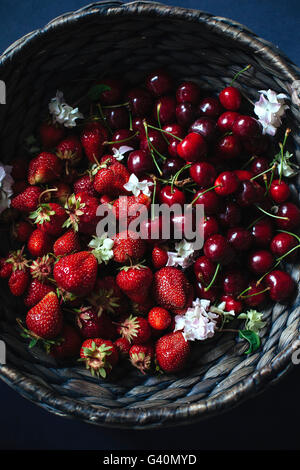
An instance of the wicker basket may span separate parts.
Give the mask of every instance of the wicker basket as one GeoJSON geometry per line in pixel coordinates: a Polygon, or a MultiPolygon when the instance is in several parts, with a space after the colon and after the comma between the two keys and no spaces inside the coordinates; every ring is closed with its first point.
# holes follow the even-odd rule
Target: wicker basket
{"type": "MultiPolygon", "coordinates": [[[[148,71],[157,66],[167,67],[175,77],[195,79],[204,88],[218,90],[230,82],[233,75],[247,64],[254,66],[240,77],[239,83],[250,99],[257,98],[257,90],[270,88],[289,95],[292,82],[300,78],[298,71],[274,46],[257,37],[243,26],[225,18],[219,18],[199,11],[165,6],[151,2],[135,2],[123,5],[119,2],[105,2],[90,5],[74,13],[66,14],[54,20],[44,28],[29,34],[12,45],[2,56],[0,62],[0,77],[7,84],[7,105],[0,108],[1,160],[9,161],[17,152],[25,137],[33,132],[56,89],[64,90],[69,101],[80,98],[87,86],[86,79],[98,77],[113,70],[115,77],[120,74],[133,83],[138,83],[148,71]]],[[[87,422],[105,426],[135,428],[151,428],[189,423],[229,409],[273,384],[292,367],[291,354],[299,348],[300,304],[299,293],[289,305],[276,304],[264,310],[267,325],[263,331],[262,348],[250,356],[244,356],[246,346],[234,336],[223,335],[216,342],[200,346],[189,369],[180,375],[143,376],[131,368],[119,371],[107,381],[95,380],[80,366],[60,367],[55,361],[38,350],[29,351],[16,328],[15,318],[20,312],[20,304],[11,298],[4,282],[1,286],[1,314],[0,319],[1,337],[7,345],[7,365],[0,367],[1,378],[23,396],[50,411],[62,416],[78,418],[87,422]]],[[[298,125],[300,121],[299,108],[292,104],[286,123],[293,129],[294,151],[300,162],[298,125]]],[[[299,268],[295,265],[289,269],[295,280],[299,282],[299,268]]],[[[291,185],[295,198],[298,199],[299,180],[291,185]]],[[[10,239],[2,235],[2,249],[10,239]]]]}

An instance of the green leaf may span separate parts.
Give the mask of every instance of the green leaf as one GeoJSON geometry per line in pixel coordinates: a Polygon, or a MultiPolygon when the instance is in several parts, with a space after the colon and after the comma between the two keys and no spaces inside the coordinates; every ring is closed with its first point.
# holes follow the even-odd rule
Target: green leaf
{"type": "Polygon", "coordinates": [[[97,84],[97,85],[92,86],[88,93],[89,100],[96,101],[101,97],[101,94],[105,91],[110,91],[111,89],[112,88],[104,84],[97,84]]]}
{"type": "Polygon", "coordinates": [[[249,348],[245,353],[246,355],[250,354],[254,352],[259,348],[261,343],[259,335],[256,332],[248,330],[239,330],[239,336],[241,339],[245,339],[249,344],[249,348]]]}
{"type": "Polygon", "coordinates": [[[33,348],[35,345],[36,347],[36,345],[38,341],[36,338],[34,338],[30,341],[29,346],[29,348],[33,348]]]}

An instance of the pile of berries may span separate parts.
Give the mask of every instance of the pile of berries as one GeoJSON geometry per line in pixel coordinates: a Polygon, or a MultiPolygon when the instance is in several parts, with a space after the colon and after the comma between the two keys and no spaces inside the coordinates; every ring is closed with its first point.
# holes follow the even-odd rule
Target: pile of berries
{"type": "MultiPolygon", "coordinates": [[[[40,343],[56,360],[79,359],[96,375],[105,377],[126,358],[143,373],[158,369],[170,374],[182,370],[189,360],[191,345],[181,330],[175,328],[175,317],[184,315],[197,298],[218,304],[225,303],[224,311],[237,315],[249,308],[261,308],[268,299],[278,302],[290,300],[295,285],[289,274],[282,269],[281,260],[293,261],[300,238],[294,233],[300,223],[300,210],[291,200],[290,190],[280,166],[280,159],[274,159],[274,143],[268,135],[264,135],[259,121],[248,114],[248,104],[236,86],[226,87],[218,96],[205,94],[193,81],[176,82],[164,71],[158,70],[149,74],[142,86],[133,88],[118,80],[104,79],[94,85],[88,94],[91,104],[91,114],[69,128],[50,118],[42,123],[37,132],[38,151],[14,159],[11,174],[14,180],[11,207],[1,215],[10,226],[14,248],[0,260],[0,278],[6,278],[12,295],[22,298],[27,311],[23,319],[17,319],[22,335],[30,339],[30,348],[40,343]],[[204,232],[204,247],[193,255],[188,266],[175,265],[169,262],[176,240],[136,238],[129,230],[116,234],[113,240],[95,237],[98,222],[97,207],[102,204],[109,204],[118,219],[121,196],[127,198],[128,207],[143,206],[149,215],[143,230],[147,234],[162,221],[151,216],[152,203],[203,205],[205,217],[198,229],[204,232]],[[128,189],[135,180],[135,191],[128,189]]],[[[223,331],[224,320],[220,312],[216,330],[223,331]]],[[[174,217],[172,224],[185,225],[183,215],[179,221],[174,217]]],[[[289,129],[281,146],[282,159],[289,129]]]]}

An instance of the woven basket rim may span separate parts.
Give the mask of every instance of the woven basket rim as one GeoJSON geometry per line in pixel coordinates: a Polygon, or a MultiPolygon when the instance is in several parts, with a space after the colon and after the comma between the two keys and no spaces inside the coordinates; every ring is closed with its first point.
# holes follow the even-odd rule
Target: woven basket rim
{"type": "MultiPolygon", "coordinates": [[[[142,429],[156,427],[160,424],[171,426],[178,424],[186,424],[231,408],[264,389],[274,381],[280,378],[293,367],[291,356],[300,346],[300,334],[295,341],[280,352],[268,365],[256,370],[254,374],[243,379],[236,385],[222,393],[222,401],[219,395],[187,405],[178,405],[175,409],[164,406],[148,409],[142,408],[110,409],[89,404],[85,404],[79,400],[62,396],[58,393],[50,391],[37,380],[26,377],[14,367],[4,365],[0,366],[0,378],[23,396],[40,406],[46,405],[51,412],[68,417],[76,417],[87,422],[105,426],[142,429]]],[[[0,59],[0,69],[26,51],[27,47],[31,47],[54,32],[64,28],[66,23],[70,26],[77,22],[87,21],[96,16],[102,16],[113,17],[121,14],[124,18],[138,15],[163,18],[168,16],[180,20],[186,20],[196,23],[204,23],[217,33],[221,33],[250,48],[253,52],[271,63],[283,73],[288,81],[292,82],[300,79],[300,74],[296,66],[287,58],[272,44],[260,38],[242,24],[198,10],[169,6],[154,2],[136,1],[125,4],[121,2],[108,2],[104,1],[88,5],[77,11],[65,14],[53,20],[44,27],[34,31],[22,37],[5,50],[0,59]]]]}

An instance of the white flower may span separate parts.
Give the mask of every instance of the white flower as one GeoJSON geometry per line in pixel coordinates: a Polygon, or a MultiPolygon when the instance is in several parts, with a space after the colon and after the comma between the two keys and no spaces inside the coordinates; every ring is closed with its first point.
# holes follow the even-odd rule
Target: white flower
{"type": "Polygon", "coordinates": [[[155,183],[144,180],[140,182],[136,175],[135,174],[131,174],[131,175],[128,182],[123,186],[127,191],[132,192],[134,196],[138,196],[141,192],[145,195],[149,197],[150,197],[151,193],[149,187],[154,185],[153,184],[155,183]]]}
{"type": "Polygon", "coordinates": [[[209,309],[210,305],[210,301],[198,298],[193,302],[193,306],[187,310],[187,312],[183,315],[179,315],[175,316],[175,327],[174,331],[181,331],[186,341],[205,340],[214,336],[217,323],[218,315],[214,313],[209,309]]]}
{"type": "Polygon", "coordinates": [[[263,314],[255,310],[250,310],[245,313],[241,313],[238,317],[238,319],[244,319],[246,320],[245,325],[245,329],[248,330],[252,331],[256,333],[266,325],[266,322],[262,321],[263,314]]]}
{"type": "Polygon", "coordinates": [[[122,146],[118,148],[120,149],[112,148],[114,158],[118,161],[120,161],[124,159],[124,157],[125,153],[130,151],[135,150],[131,147],[127,146],[122,146]]]}
{"type": "Polygon", "coordinates": [[[293,156],[294,155],[287,151],[283,154],[283,158],[280,151],[275,157],[273,163],[279,163],[278,168],[278,170],[279,174],[283,175],[283,176],[288,178],[293,177],[299,172],[299,166],[296,164],[289,161],[293,156]]]}
{"type": "Polygon", "coordinates": [[[183,240],[175,244],[176,252],[170,252],[172,251],[167,252],[168,256],[168,260],[166,266],[171,266],[175,267],[180,266],[183,268],[189,267],[193,262],[194,252],[193,243],[187,242],[184,238],[183,240]]]}
{"type": "Polygon", "coordinates": [[[82,119],[84,116],[80,113],[78,108],[73,108],[67,104],[64,100],[63,94],[61,91],[57,91],[56,96],[52,98],[48,106],[50,114],[52,115],[54,124],[56,122],[65,126],[65,127],[72,128],[76,126],[76,119],[82,119]]]}
{"type": "Polygon", "coordinates": [[[114,242],[113,240],[107,237],[107,233],[103,233],[100,237],[96,237],[95,235],[91,241],[90,240],[89,247],[93,248],[92,252],[97,259],[100,265],[103,261],[106,265],[107,264],[109,260],[113,258],[113,252],[112,247],[113,249],[114,242]]]}
{"type": "Polygon", "coordinates": [[[11,175],[12,167],[13,166],[4,165],[0,162],[0,215],[6,208],[10,207],[11,201],[10,199],[13,194],[12,186],[14,182],[14,181],[11,175]]]}
{"type": "Polygon", "coordinates": [[[260,98],[255,104],[254,111],[257,116],[259,121],[262,125],[264,134],[268,134],[273,136],[276,134],[277,128],[282,124],[281,118],[285,113],[286,109],[288,109],[288,106],[284,104],[284,99],[289,97],[282,93],[278,94],[274,91],[269,89],[270,90],[260,90],[260,98]]]}
{"type": "Polygon", "coordinates": [[[287,86],[290,93],[292,102],[298,106],[300,106],[300,80],[295,80],[290,87],[289,83],[287,86]]]}

